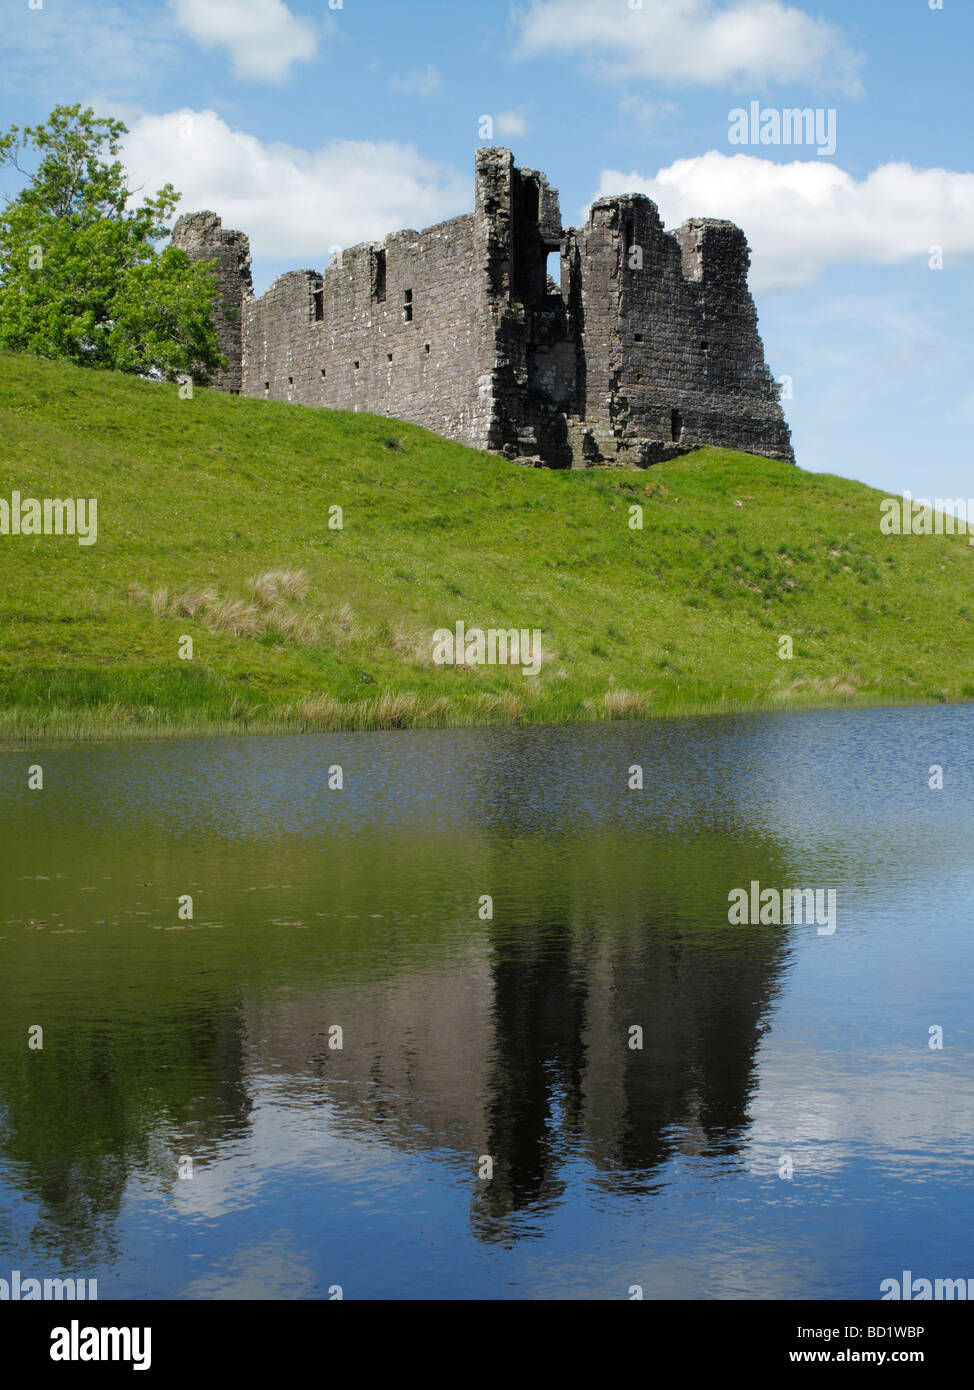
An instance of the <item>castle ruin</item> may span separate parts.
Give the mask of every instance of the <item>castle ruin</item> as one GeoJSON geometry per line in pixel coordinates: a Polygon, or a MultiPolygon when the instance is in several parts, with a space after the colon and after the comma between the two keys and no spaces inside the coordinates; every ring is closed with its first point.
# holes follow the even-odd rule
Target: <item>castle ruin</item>
{"type": "Polygon", "coordinates": [[[418,232],[408,229],[343,251],[325,271],[299,270],[278,277],[261,298],[253,296],[248,238],[225,228],[212,211],[184,215],[174,227],[173,241],[194,259],[214,260],[221,301],[216,325],[228,367],[213,378],[216,388],[255,397],[378,414],[409,421],[470,446],[558,468],[606,462],[647,465],[709,443],[793,462],[794,457],[775,382],[766,364],[747,278],[750,257],[744,234],[730,222],[695,217],[667,234],[655,204],[642,194],[600,198],[581,229],[562,227],[557,193],[541,172],[517,168],[510,150],[489,147],[477,153],[475,210],[418,232]],[[558,282],[547,267],[557,252],[558,282]]]}

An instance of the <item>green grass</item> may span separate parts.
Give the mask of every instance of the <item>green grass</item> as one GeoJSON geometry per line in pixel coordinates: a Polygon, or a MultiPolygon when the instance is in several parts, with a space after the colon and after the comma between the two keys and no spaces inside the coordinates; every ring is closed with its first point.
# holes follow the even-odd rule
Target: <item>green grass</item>
{"type": "Polygon", "coordinates": [[[400,422],[202,392],[182,401],[173,387],[0,353],[0,496],[98,498],[98,541],[86,548],[71,537],[0,537],[0,735],[9,739],[560,721],[749,709],[956,701],[974,698],[974,548],[962,537],[880,535],[879,493],[860,484],[740,453],[707,448],[646,471],[599,469],[563,473],[532,469],[468,449],[400,422]],[[440,668],[430,663],[431,633],[461,619],[469,626],[542,629],[546,659],[536,679],[507,667],[440,668]],[[256,575],[293,570],[283,592],[251,588],[256,575]],[[794,660],[777,657],[781,634],[794,638],[794,660]],[[329,530],[328,508],[343,507],[344,530],[329,530]],[[632,503],[644,507],[644,529],[628,528],[632,503]],[[178,659],[179,638],[193,636],[194,659],[178,659]]]}

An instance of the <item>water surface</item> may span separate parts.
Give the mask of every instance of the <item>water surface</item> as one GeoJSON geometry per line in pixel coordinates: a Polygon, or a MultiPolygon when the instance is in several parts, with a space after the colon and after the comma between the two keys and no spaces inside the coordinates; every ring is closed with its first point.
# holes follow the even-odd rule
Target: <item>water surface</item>
{"type": "Polygon", "coordinates": [[[101,1298],[327,1297],[339,1285],[345,1297],[626,1298],[635,1284],[650,1298],[877,1298],[884,1277],[972,1277],[972,1075],[974,707],[769,715],[543,729],[427,731],[96,745],[0,753],[0,1275],[97,1277],[101,1298]],[[730,926],[728,892],[751,883],[836,889],[837,929],[830,937],[807,925],[730,926]],[[27,790],[27,768],[43,766],[44,790],[27,790]],[[28,1029],[41,1025],[43,1050],[28,1048],[28,1029]],[[931,765],[943,767],[943,790],[929,788],[931,765]],[[643,790],[628,787],[634,764],[643,767],[643,790]],[[191,895],[193,920],[179,920],[182,896],[191,895]]]}

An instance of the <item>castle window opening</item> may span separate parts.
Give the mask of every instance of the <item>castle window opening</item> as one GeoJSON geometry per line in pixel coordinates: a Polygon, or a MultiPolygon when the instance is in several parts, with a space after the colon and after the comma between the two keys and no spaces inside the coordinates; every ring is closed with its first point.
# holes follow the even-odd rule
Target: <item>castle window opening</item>
{"type": "Polygon", "coordinates": [[[643,335],[638,333],[634,335],[634,342],[643,342],[643,335]]]}
{"type": "Polygon", "coordinates": [[[634,222],[630,219],[625,219],[623,226],[623,253],[624,261],[628,264],[629,257],[634,241],[634,222]]]}
{"type": "Polygon", "coordinates": [[[535,223],[539,221],[540,205],[539,185],[535,179],[525,181],[524,188],[524,216],[526,220],[535,223]]]}
{"type": "Polygon", "coordinates": [[[322,378],[326,378],[326,367],[325,369],[324,367],[320,369],[320,374],[322,378]]]}
{"type": "Polygon", "coordinates": [[[374,253],[373,280],[373,298],[380,303],[386,301],[386,250],[379,250],[374,253]]]}
{"type": "Polygon", "coordinates": [[[429,343],[425,343],[425,354],[430,355],[431,347],[429,343]]]}
{"type": "Polygon", "coordinates": [[[703,341],[701,344],[701,351],[707,352],[709,348],[709,342],[703,341]]]}
{"type": "Polygon", "coordinates": [[[317,323],[323,321],[324,315],[324,298],[323,289],[315,292],[313,297],[314,305],[314,319],[317,323]]]}
{"type": "Polygon", "coordinates": [[[355,360],[354,363],[354,367],[357,371],[358,368],[359,370],[360,364],[359,360],[355,360]]]}
{"type": "Polygon", "coordinates": [[[671,410],[671,436],[672,442],[680,442],[683,432],[683,420],[682,413],[677,409],[671,410]]]}
{"type": "Polygon", "coordinates": [[[289,376],[288,379],[288,384],[293,386],[294,380],[293,376],[289,376]]]}
{"type": "Polygon", "coordinates": [[[560,288],[561,276],[561,256],[560,251],[552,251],[548,253],[546,265],[547,276],[553,281],[556,287],[560,288]]]}
{"type": "Polygon", "coordinates": [[[264,387],[265,393],[269,392],[270,386],[269,381],[264,381],[264,387]]]}
{"type": "Polygon", "coordinates": [[[411,288],[406,288],[404,292],[404,297],[403,318],[405,322],[411,322],[413,318],[413,293],[411,288]]]}
{"type": "Polygon", "coordinates": [[[391,352],[387,353],[387,361],[391,363],[393,360],[393,354],[394,353],[391,352]]]}

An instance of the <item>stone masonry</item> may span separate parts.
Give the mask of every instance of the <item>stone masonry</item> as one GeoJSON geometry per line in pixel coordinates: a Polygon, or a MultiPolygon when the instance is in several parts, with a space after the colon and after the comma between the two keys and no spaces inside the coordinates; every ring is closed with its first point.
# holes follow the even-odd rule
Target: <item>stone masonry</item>
{"type": "Polygon", "coordinates": [[[673,233],[665,232],[655,203],[640,194],[598,199],[582,229],[562,228],[557,194],[541,172],[516,168],[510,150],[489,147],[477,154],[475,210],[420,232],[407,230],[343,251],[325,271],[298,270],[279,277],[261,298],[253,297],[248,240],[209,211],[182,216],[172,239],[194,259],[215,260],[220,299],[216,326],[229,366],[212,383],[221,390],[314,406],[371,412],[412,422],[471,446],[554,467],[610,462],[646,465],[708,443],[793,462],[790,434],[764,354],[747,280],[750,255],[743,232],[727,221],[691,218],[673,233]],[[547,273],[551,254],[558,253],[559,283],[547,273]]]}

